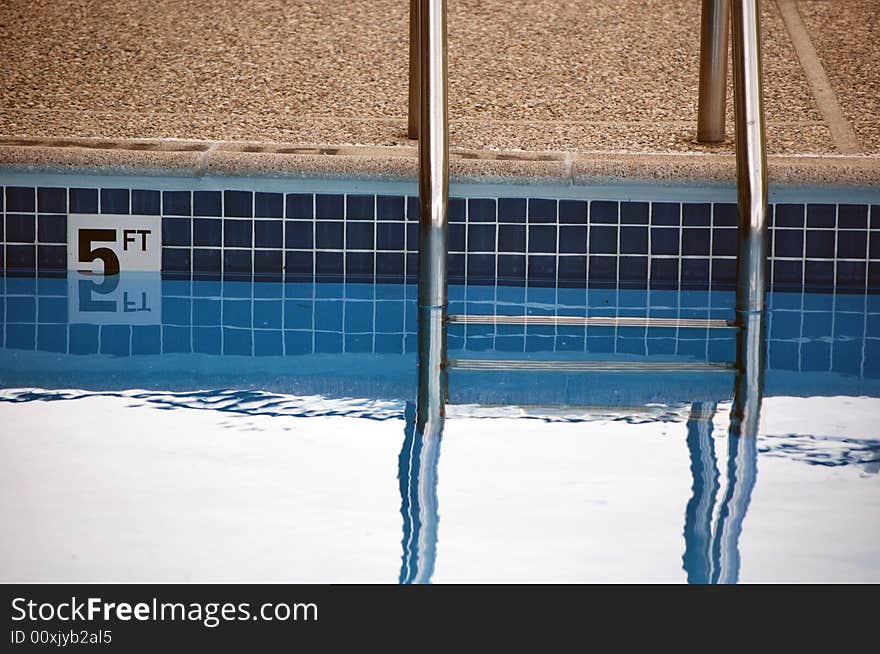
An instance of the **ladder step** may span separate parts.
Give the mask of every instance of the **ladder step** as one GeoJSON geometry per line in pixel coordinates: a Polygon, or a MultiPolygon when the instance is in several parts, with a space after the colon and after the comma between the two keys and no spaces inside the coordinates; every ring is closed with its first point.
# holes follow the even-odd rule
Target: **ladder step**
{"type": "Polygon", "coordinates": [[[447,321],[452,324],[533,325],[568,326],[642,327],[691,328],[731,328],[736,326],[732,320],[723,319],[675,318],[628,316],[615,317],[603,316],[568,316],[546,315],[520,315],[516,316],[500,315],[458,314],[448,316],[447,321]]]}
{"type": "Polygon", "coordinates": [[[736,370],[732,362],[682,361],[583,361],[476,359],[467,358],[463,359],[449,359],[448,364],[449,369],[495,371],[519,371],[582,372],[729,372],[736,370]]]}

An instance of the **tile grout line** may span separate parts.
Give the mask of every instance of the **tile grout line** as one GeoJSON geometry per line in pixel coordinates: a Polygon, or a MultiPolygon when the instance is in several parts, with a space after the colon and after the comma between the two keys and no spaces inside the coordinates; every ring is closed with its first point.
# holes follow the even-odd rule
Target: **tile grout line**
{"type": "Polygon", "coordinates": [[[813,44],[808,31],[794,0],[776,0],[776,3],[820,113],[828,127],[837,149],[843,154],[862,154],[863,150],[852,125],[845,117],[832,86],[813,44]]]}

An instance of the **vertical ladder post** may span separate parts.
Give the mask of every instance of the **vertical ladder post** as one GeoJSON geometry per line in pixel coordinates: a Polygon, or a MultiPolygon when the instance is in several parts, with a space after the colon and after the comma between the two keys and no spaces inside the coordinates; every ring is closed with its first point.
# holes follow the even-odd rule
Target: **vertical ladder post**
{"type": "Polygon", "coordinates": [[[418,139],[419,131],[419,119],[420,53],[419,35],[420,31],[419,18],[419,0],[410,0],[409,5],[409,66],[408,111],[408,139],[418,139]]]}
{"type": "Polygon", "coordinates": [[[702,0],[698,114],[697,140],[706,143],[716,143],[724,141],[725,135],[728,45],[730,6],[729,0],[702,0]]]}
{"type": "Polygon", "coordinates": [[[759,0],[732,0],[733,54],[738,206],[739,213],[736,294],[737,322],[740,328],[737,339],[737,373],[731,417],[731,435],[756,436],[763,391],[764,359],[766,268],[768,229],[767,224],[767,189],[765,136],[762,85],[759,0]]]}
{"type": "Polygon", "coordinates": [[[419,9],[420,39],[420,79],[419,178],[420,205],[418,305],[418,396],[416,420],[418,431],[423,434],[439,434],[443,426],[447,393],[446,346],[447,280],[448,139],[446,29],[446,0],[420,0],[419,9]]]}

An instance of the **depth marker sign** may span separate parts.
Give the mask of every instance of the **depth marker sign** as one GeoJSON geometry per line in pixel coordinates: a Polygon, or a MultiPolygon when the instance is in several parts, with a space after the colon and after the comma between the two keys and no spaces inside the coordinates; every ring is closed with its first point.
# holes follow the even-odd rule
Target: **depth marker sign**
{"type": "Polygon", "coordinates": [[[68,219],[68,254],[67,269],[108,275],[124,272],[144,271],[157,272],[161,271],[161,216],[132,216],[81,214],[69,214],[68,219]]]}

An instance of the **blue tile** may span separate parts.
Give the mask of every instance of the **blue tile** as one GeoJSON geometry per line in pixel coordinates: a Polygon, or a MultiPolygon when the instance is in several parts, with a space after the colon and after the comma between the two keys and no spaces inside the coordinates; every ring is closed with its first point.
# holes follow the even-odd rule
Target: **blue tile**
{"type": "Polygon", "coordinates": [[[735,256],[737,252],[737,229],[716,229],[713,230],[712,254],[715,256],[735,256]]]}
{"type": "Polygon", "coordinates": [[[163,247],[162,252],[162,272],[190,272],[191,258],[191,254],[189,248],[179,248],[163,247]]]}
{"type": "Polygon", "coordinates": [[[224,247],[245,247],[250,248],[253,244],[253,220],[223,219],[224,241],[224,247]]]}
{"type": "Polygon", "coordinates": [[[810,261],[806,261],[804,265],[804,283],[806,288],[814,290],[828,290],[833,289],[834,283],[834,262],[810,261]]]}
{"type": "MultiPolygon", "coordinates": [[[[191,205],[192,195],[190,191],[163,191],[163,205],[162,214],[173,216],[191,216],[191,205]]],[[[71,189],[71,202],[73,199],[73,189],[71,189]]]]}
{"type": "Polygon", "coordinates": [[[809,204],[807,207],[807,227],[835,227],[836,223],[836,205],[832,204],[809,204]]]}
{"type": "Polygon", "coordinates": [[[285,328],[290,329],[312,329],[313,325],[313,301],[309,299],[303,300],[285,300],[283,308],[284,314],[283,318],[285,328]]]}
{"type": "Polygon", "coordinates": [[[222,325],[243,328],[248,328],[252,327],[252,314],[253,304],[250,299],[229,299],[227,298],[222,301],[222,325]]]}
{"type": "Polygon", "coordinates": [[[682,230],[682,255],[708,255],[710,252],[710,229],[694,228],[686,228],[682,230]]]}
{"type": "MultiPolygon", "coordinates": [[[[587,241],[588,229],[586,225],[581,226],[565,225],[559,226],[559,252],[564,253],[583,254],[587,254],[587,241]]],[[[592,227],[591,230],[602,229],[607,229],[616,230],[616,227],[601,227],[603,228],[592,227]]]]}
{"type": "Polygon", "coordinates": [[[499,198],[497,211],[498,215],[498,222],[518,223],[522,223],[526,222],[526,213],[527,201],[523,198],[499,198]]]}
{"type": "Polygon", "coordinates": [[[680,203],[653,202],[652,207],[651,225],[655,225],[678,226],[681,221],[681,207],[680,203]]]}
{"type": "Polygon", "coordinates": [[[838,288],[853,289],[864,289],[866,284],[867,263],[862,261],[838,261],[836,264],[836,284],[838,288]]]}
{"type": "Polygon", "coordinates": [[[346,239],[345,246],[347,250],[373,250],[375,241],[374,226],[372,222],[348,222],[346,225],[346,239]]]}
{"type": "Polygon", "coordinates": [[[101,189],[100,194],[100,209],[102,214],[129,214],[130,210],[130,195],[128,189],[101,189]]]}
{"type": "Polygon", "coordinates": [[[496,222],[496,202],[494,199],[476,198],[472,198],[468,200],[468,220],[471,222],[496,222]]]}
{"type": "Polygon", "coordinates": [[[256,220],[254,223],[254,246],[268,248],[281,248],[283,245],[283,224],[282,220],[256,220]]]}
{"type": "Polygon", "coordinates": [[[131,346],[132,354],[139,355],[146,355],[159,354],[161,351],[161,327],[158,325],[151,325],[147,326],[132,326],[132,342],[131,346]]]}
{"type": "Polygon", "coordinates": [[[284,200],[282,193],[274,193],[256,192],[254,195],[254,217],[283,218],[284,200]]]}
{"type": "Polygon", "coordinates": [[[373,220],[375,216],[375,199],[373,195],[348,195],[346,198],[346,220],[373,220]]]}
{"type": "Polygon", "coordinates": [[[496,225],[482,224],[469,224],[467,228],[467,248],[469,252],[496,252],[496,225]]]}
{"type": "Polygon", "coordinates": [[[133,189],[131,192],[131,211],[133,215],[159,215],[161,212],[161,195],[160,191],[154,190],[147,190],[133,189]]]}
{"type": "Polygon", "coordinates": [[[550,222],[552,223],[557,221],[557,201],[552,199],[528,198],[528,222],[533,223],[550,222]]]}
{"type": "Polygon", "coordinates": [[[284,343],[283,342],[283,333],[279,330],[262,330],[254,332],[253,336],[254,356],[279,356],[283,354],[284,343]]]}
{"type": "Polygon", "coordinates": [[[618,228],[615,226],[601,226],[591,225],[589,235],[589,252],[592,254],[612,254],[617,253],[618,241],[618,228]]]}
{"type": "Polygon", "coordinates": [[[341,195],[316,194],[314,197],[315,203],[315,218],[321,220],[343,220],[345,215],[345,197],[341,195]]]}
{"type": "Polygon", "coordinates": [[[105,325],[101,327],[100,342],[100,353],[115,356],[128,356],[130,352],[131,327],[127,325],[105,325]]]}
{"type": "Polygon", "coordinates": [[[617,280],[618,270],[618,264],[617,257],[613,256],[589,256],[589,278],[590,282],[613,282],[617,280]]]}
{"type": "Polygon", "coordinates": [[[733,203],[718,203],[713,206],[713,225],[717,227],[721,226],[734,227],[738,226],[739,219],[738,206],[733,203]]]}
{"type": "Polygon", "coordinates": [[[182,327],[163,325],[162,329],[163,349],[163,353],[187,353],[191,351],[191,327],[182,327]]]}
{"type": "Polygon", "coordinates": [[[620,254],[648,254],[648,227],[642,227],[622,226],[620,229],[620,254]]]}
{"type": "Polygon", "coordinates": [[[344,274],[344,261],[342,252],[317,252],[315,255],[315,273],[321,275],[340,276],[344,274]]]}
{"type": "Polygon", "coordinates": [[[32,187],[23,187],[7,186],[5,190],[6,202],[6,211],[11,212],[36,213],[36,189],[32,187]]]}
{"type": "Polygon", "coordinates": [[[226,190],[223,196],[224,217],[234,217],[249,218],[253,217],[253,193],[249,191],[242,191],[226,190]]]}
{"type": "Polygon", "coordinates": [[[315,341],[315,351],[322,353],[339,353],[343,351],[344,343],[343,334],[335,332],[316,332],[314,337],[315,341]]]}
{"type": "Polygon", "coordinates": [[[330,331],[343,332],[343,303],[337,300],[319,300],[315,302],[314,312],[315,329],[322,331],[330,331]]]}
{"type": "Polygon", "coordinates": [[[631,257],[623,256],[619,258],[619,276],[622,283],[627,282],[635,286],[639,286],[646,283],[648,275],[648,259],[646,256],[636,257],[631,257]]]}
{"type": "Polygon", "coordinates": [[[67,353],[67,325],[57,324],[39,324],[37,330],[37,349],[43,351],[63,353],[67,353]]]}
{"type": "Polygon", "coordinates": [[[36,249],[34,245],[6,245],[6,265],[7,269],[14,270],[18,272],[22,272],[36,269],[36,249]]]}
{"type": "Polygon", "coordinates": [[[403,221],[405,218],[404,196],[388,196],[380,195],[376,197],[376,216],[377,220],[395,221],[403,221]]]}
{"type": "Polygon", "coordinates": [[[39,297],[38,304],[39,319],[41,323],[66,323],[68,319],[67,297],[39,297]]]}
{"type": "Polygon", "coordinates": [[[625,224],[648,224],[649,220],[649,204],[645,202],[620,202],[620,223],[625,224]]]}
{"type": "Polygon", "coordinates": [[[220,326],[202,326],[198,327],[194,327],[192,333],[192,350],[196,353],[215,355],[221,354],[222,350],[222,331],[220,326]]]}
{"type": "Polygon", "coordinates": [[[661,227],[659,228],[651,228],[650,233],[651,245],[651,254],[656,255],[675,255],[679,254],[679,249],[680,229],[671,227],[661,227]]]}
{"type": "Polygon", "coordinates": [[[347,333],[363,333],[372,334],[374,330],[373,319],[373,308],[374,306],[372,302],[358,302],[348,301],[344,303],[344,331],[347,333]]]}
{"type": "Polygon", "coordinates": [[[831,348],[830,343],[822,342],[807,342],[802,345],[801,354],[802,370],[807,371],[827,371],[831,369],[831,348]]]}
{"type": "Polygon", "coordinates": [[[192,241],[192,218],[182,218],[162,217],[162,244],[168,246],[189,246],[192,241]]]}
{"type": "Polygon", "coordinates": [[[36,346],[36,325],[32,324],[6,324],[6,347],[12,349],[20,349],[33,350],[36,346]]]}
{"type": "Polygon", "coordinates": [[[312,252],[285,252],[285,273],[289,275],[303,276],[312,274],[314,265],[312,252]]]}
{"type": "Polygon", "coordinates": [[[835,243],[834,238],[834,232],[827,231],[807,230],[806,253],[806,258],[834,258],[835,243]]]}
{"type": "Polygon", "coordinates": [[[223,355],[238,355],[251,356],[253,352],[252,341],[253,332],[249,329],[243,329],[223,327],[223,355]]]}
{"type": "Polygon", "coordinates": [[[6,298],[6,321],[10,323],[32,323],[36,322],[36,314],[37,306],[35,297],[28,297],[10,296],[6,298]]]}
{"type": "Polygon", "coordinates": [[[868,232],[864,230],[857,231],[839,230],[837,233],[837,258],[844,258],[864,259],[867,252],[867,246],[868,232]]]}
{"type": "MultiPolygon", "coordinates": [[[[192,215],[204,217],[221,217],[223,214],[223,197],[221,191],[194,191],[192,194],[192,215]]],[[[164,213],[168,215],[167,200],[168,194],[166,191],[166,208],[164,213]]]]}
{"type": "Polygon", "coordinates": [[[67,213],[67,188],[62,188],[42,187],[37,189],[37,208],[40,213],[67,213]]]}
{"type": "Polygon", "coordinates": [[[315,242],[316,248],[323,250],[328,249],[343,249],[344,245],[344,222],[332,222],[322,221],[315,223],[315,242]]]}
{"type": "Polygon", "coordinates": [[[375,254],[372,252],[347,252],[345,258],[345,271],[346,279],[350,281],[371,281],[374,273],[374,260],[375,254]]]}
{"type": "Polygon", "coordinates": [[[162,309],[163,323],[173,325],[187,325],[191,324],[192,301],[188,298],[168,297],[162,297],[162,309]]]}
{"type": "Polygon", "coordinates": [[[449,222],[466,222],[466,199],[458,197],[449,198],[448,213],[448,218],[449,222]]]}
{"type": "Polygon", "coordinates": [[[52,270],[59,271],[66,270],[67,264],[67,249],[66,245],[39,245],[37,249],[37,260],[38,268],[42,271],[48,271],[52,270]]]}
{"type": "Polygon", "coordinates": [[[216,326],[221,324],[221,300],[208,298],[193,298],[192,303],[192,324],[199,326],[216,326]]]}
{"type": "Polygon", "coordinates": [[[804,234],[802,230],[781,229],[772,229],[773,247],[773,255],[776,257],[782,257],[803,258],[803,242],[804,234]]]}
{"type": "Polygon", "coordinates": [[[312,219],[314,216],[314,196],[311,194],[287,194],[286,199],[286,209],[285,214],[287,218],[304,219],[312,219]]]}
{"type": "Polygon", "coordinates": [[[7,214],[5,228],[6,241],[10,243],[34,243],[36,240],[36,218],[34,215],[20,214],[7,214]]]}
{"type": "Polygon", "coordinates": [[[39,243],[67,243],[67,217],[64,215],[44,215],[40,214],[38,218],[37,234],[39,243]]]}
{"type": "Polygon", "coordinates": [[[707,227],[711,225],[711,205],[707,203],[682,203],[682,224],[689,226],[707,227]]]}
{"type": "Polygon", "coordinates": [[[810,339],[819,339],[826,338],[830,339],[832,336],[834,318],[832,311],[812,311],[803,313],[803,336],[810,339]]]}
{"type": "Polygon", "coordinates": [[[192,253],[193,258],[192,265],[193,273],[220,273],[222,264],[221,250],[217,249],[195,249],[192,253]]]}
{"type": "Polygon", "coordinates": [[[837,226],[840,228],[847,228],[864,229],[868,228],[868,205],[839,204],[838,207],[838,221],[837,226]]]}
{"type": "Polygon", "coordinates": [[[99,328],[97,325],[85,324],[71,324],[69,327],[69,352],[72,354],[93,354],[98,352],[99,338],[99,328]]]}
{"type": "Polygon", "coordinates": [[[314,223],[311,221],[289,220],[286,223],[285,239],[287,248],[298,249],[312,249],[314,241],[313,235],[314,229],[314,223]]]}
{"type": "Polygon", "coordinates": [[[574,200],[560,200],[558,206],[559,218],[559,222],[562,223],[582,225],[586,225],[588,220],[588,204],[586,201],[574,200]]]}
{"type": "Polygon", "coordinates": [[[283,262],[284,256],[282,250],[254,250],[253,263],[254,273],[260,275],[264,281],[271,277],[279,278],[283,271],[283,262]]]}
{"type": "Polygon", "coordinates": [[[313,332],[309,331],[284,331],[284,337],[285,351],[287,355],[311,354],[313,350],[312,342],[313,336],[313,332]]]}
{"type": "Polygon", "coordinates": [[[282,325],[283,302],[280,300],[256,300],[253,304],[253,328],[259,328],[280,329],[282,325]]]}
{"type": "MultiPolygon", "coordinates": [[[[376,224],[376,246],[378,250],[398,250],[402,251],[404,248],[404,237],[405,235],[404,224],[400,222],[381,222],[376,224]]],[[[450,226],[449,235],[450,242],[449,246],[451,251],[455,249],[452,236],[452,226],[450,226]]]]}

